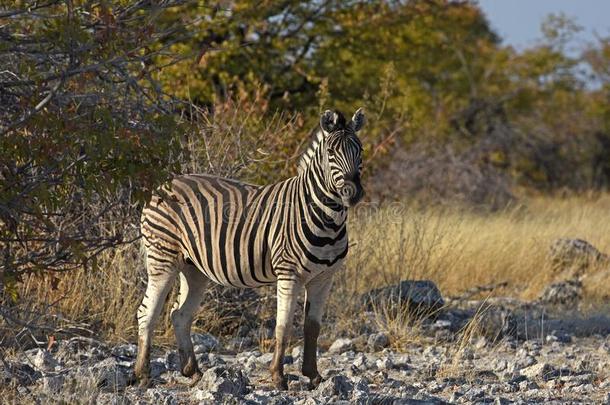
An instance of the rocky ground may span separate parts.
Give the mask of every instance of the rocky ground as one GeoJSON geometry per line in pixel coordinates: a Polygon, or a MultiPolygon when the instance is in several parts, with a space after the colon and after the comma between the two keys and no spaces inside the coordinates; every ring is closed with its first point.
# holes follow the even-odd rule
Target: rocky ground
{"type": "Polygon", "coordinates": [[[227,349],[212,335],[192,334],[203,378],[193,386],[178,371],[177,352],[157,349],[152,360],[153,386],[145,390],[132,383],[136,346],[132,344],[109,347],[91,338],[76,337],[55,343],[50,349],[35,348],[9,356],[0,371],[0,380],[4,386],[4,403],[109,403],[167,404],[190,403],[310,404],[338,403],[385,404],[494,403],[608,403],[610,399],[610,323],[605,319],[580,319],[578,323],[548,319],[544,322],[553,330],[527,330],[523,322],[537,323],[530,319],[502,315],[497,303],[487,317],[478,315],[479,333],[465,336],[463,324],[469,310],[462,308],[445,309],[436,319],[427,320],[420,325],[422,337],[404,345],[400,352],[391,349],[389,336],[379,332],[335,340],[327,350],[320,353],[319,367],[325,380],[316,390],[307,391],[307,381],[299,372],[302,355],[301,346],[295,346],[285,361],[290,381],[287,393],[272,389],[268,368],[272,355],[250,347],[234,350],[227,349]],[[495,341],[482,331],[489,322],[505,329],[495,341]],[[526,339],[519,335],[526,332],[535,334],[526,339]],[[584,326],[591,322],[595,325],[588,329],[584,326]],[[578,330],[566,330],[576,325],[578,330]]]}
{"type": "MultiPolygon", "coordinates": [[[[431,281],[406,281],[364,294],[361,298],[362,320],[359,331],[320,345],[319,368],[324,380],[316,390],[308,391],[308,379],[301,376],[302,349],[298,339],[287,357],[285,370],[289,378],[289,391],[273,390],[268,369],[273,354],[260,352],[255,344],[257,336],[247,336],[249,328],[239,328],[239,339],[230,336],[220,339],[208,334],[193,334],[192,338],[203,377],[195,383],[179,374],[177,351],[155,347],[151,361],[153,384],[148,388],[138,387],[134,380],[133,369],[137,347],[132,344],[110,346],[91,337],[73,336],[45,342],[42,347],[0,352],[0,403],[20,403],[183,404],[196,403],[303,404],[347,403],[374,404],[509,403],[610,403],[610,320],[606,309],[588,317],[578,312],[582,284],[577,278],[552,284],[533,303],[498,297],[481,301],[468,299],[487,287],[445,300],[431,281]],[[381,331],[378,313],[372,312],[377,304],[400,311],[407,309],[415,321],[400,326],[416,331],[399,337],[381,331]]],[[[598,261],[608,259],[583,241],[569,242],[561,240],[552,247],[557,251],[582,252],[598,261]]],[[[256,297],[251,292],[231,300],[251,300],[256,297]]]]}

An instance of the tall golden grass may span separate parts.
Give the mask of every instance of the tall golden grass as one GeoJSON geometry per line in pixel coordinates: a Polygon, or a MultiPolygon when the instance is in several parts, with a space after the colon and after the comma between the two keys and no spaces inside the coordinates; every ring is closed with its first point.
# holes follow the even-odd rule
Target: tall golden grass
{"type": "MultiPolygon", "coordinates": [[[[548,259],[549,246],[556,238],[579,238],[587,240],[603,252],[610,252],[610,194],[596,196],[559,198],[543,197],[523,199],[521,204],[493,213],[478,213],[472,210],[443,208],[433,209],[414,209],[402,204],[392,204],[371,213],[365,209],[351,221],[350,233],[353,245],[347,263],[347,273],[343,280],[351,284],[355,292],[404,279],[428,278],[435,281],[445,295],[455,295],[474,286],[508,282],[507,288],[496,292],[524,299],[534,299],[548,283],[569,275],[555,273],[548,259]]],[[[610,287],[604,293],[610,294],[610,287]]]]}
{"type": "MultiPolygon", "coordinates": [[[[521,205],[493,213],[478,213],[472,210],[440,208],[413,208],[406,203],[388,204],[378,209],[363,204],[350,218],[351,247],[345,270],[336,277],[334,291],[330,299],[328,310],[336,321],[328,333],[335,335],[357,327],[361,319],[357,314],[360,294],[370,289],[406,279],[432,279],[446,296],[456,295],[474,286],[506,282],[507,286],[493,292],[497,295],[507,295],[525,299],[534,299],[548,283],[563,276],[554,272],[547,258],[548,247],[555,238],[576,237],[587,240],[602,251],[610,252],[610,194],[594,196],[576,196],[564,198],[539,197],[523,199],[521,205]]],[[[142,297],[146,277],[138,243],[106,253],[100,260],[100,270],[95,272],[81,271],[57,275],[30,276],[22,285],[20,301],[33,303],[33,307],[41,308],[49,303],[56,303],[46,311],[61,314],[64,319],[87,324],[104,338],[113,341],[133,341],[136,334],[136,309],[142,297]]],[[[610,279],[586,286],[588,299],[607,305],[610,294],[610,279]]],[[[210,308],[199,315],[201,329],[213,327],[218,315],[210,308]]],[[[168,338],[169,321],[166,312],[159,328],[159,334],[168,338]]],[[[273,289],[266,289],[266,294],[273,294],[273,289]]]]}

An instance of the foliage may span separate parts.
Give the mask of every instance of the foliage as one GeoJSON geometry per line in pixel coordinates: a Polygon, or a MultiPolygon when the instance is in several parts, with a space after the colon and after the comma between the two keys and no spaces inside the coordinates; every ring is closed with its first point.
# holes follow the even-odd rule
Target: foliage
{"type": "Polygon", "coordinates": [[[143,202],[152,189],[178,171],[181,148],[179,140],[180,127],[171,112],[175,108],[170,98],[163,95],[150,74],[158,68],[149,62],[166,48],[150,46],[173,32],[156,30],[154,15],[143,2],[108,1],[102,2],[69,0],[44,2],[4,1],[0,13],[3,22],[0,28],[0,218],[1,283],[14,296],[14,284],[24,273],[71,269],[87,264],[95,266],[95,257],[105,249],[128,241],[125,237],[138,203],[143,202]],[[110,219],[123,227],[117,227],[118,232],[108,232],[105,225],[110,219]]]}

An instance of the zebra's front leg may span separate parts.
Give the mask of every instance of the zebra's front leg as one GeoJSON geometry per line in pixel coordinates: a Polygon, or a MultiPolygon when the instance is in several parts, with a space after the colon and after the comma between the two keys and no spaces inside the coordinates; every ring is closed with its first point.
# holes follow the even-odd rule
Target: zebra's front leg
{"type": "Polygon", "coordinates": [[[318,276],[306,285],[305,315],[304,324],[304,348],[302,368],[303,375],[310,378],[310,389],[313,389],[319,385],[322,380],[317,368],[317,342],[320,330],[321,319],[323,314],[325,303],[328,297],[332,284],[332,273],[329,271],[318,276]]]}
{"type": "Polygon", "coordinates": [[[292,324],[297,298],[301,289],[301,284],[298,280],[295,275],[279,275],[277,285],[277,307],[276,328],[275,332],[276,340],[274,355],[273,359],[271,363],[270,370],[275,387],[280,390],[287,390],[287,381],[284,375],[283,367],[285,350],[290,338],[292,324]]]}

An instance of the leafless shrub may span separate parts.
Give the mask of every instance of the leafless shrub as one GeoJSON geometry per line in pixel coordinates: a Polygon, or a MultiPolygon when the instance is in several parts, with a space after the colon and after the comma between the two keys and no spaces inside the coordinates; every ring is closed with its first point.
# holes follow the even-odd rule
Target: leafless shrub
{"type": "Polygon", "coordinates": [[[406,150],[398,148],[389,161],[388,166],[377,174],[369,181],[371,194],[378,195],[380,199],[395,200],[401,196],[424,203],[475,206],[488,208],[495,210],[505,207],[514,199],[511,189],[511,180],[493,166],[475,161],[473,154],[466,152],[458,152],[450,146],[436,146],[417,144],[406,150]]]}

